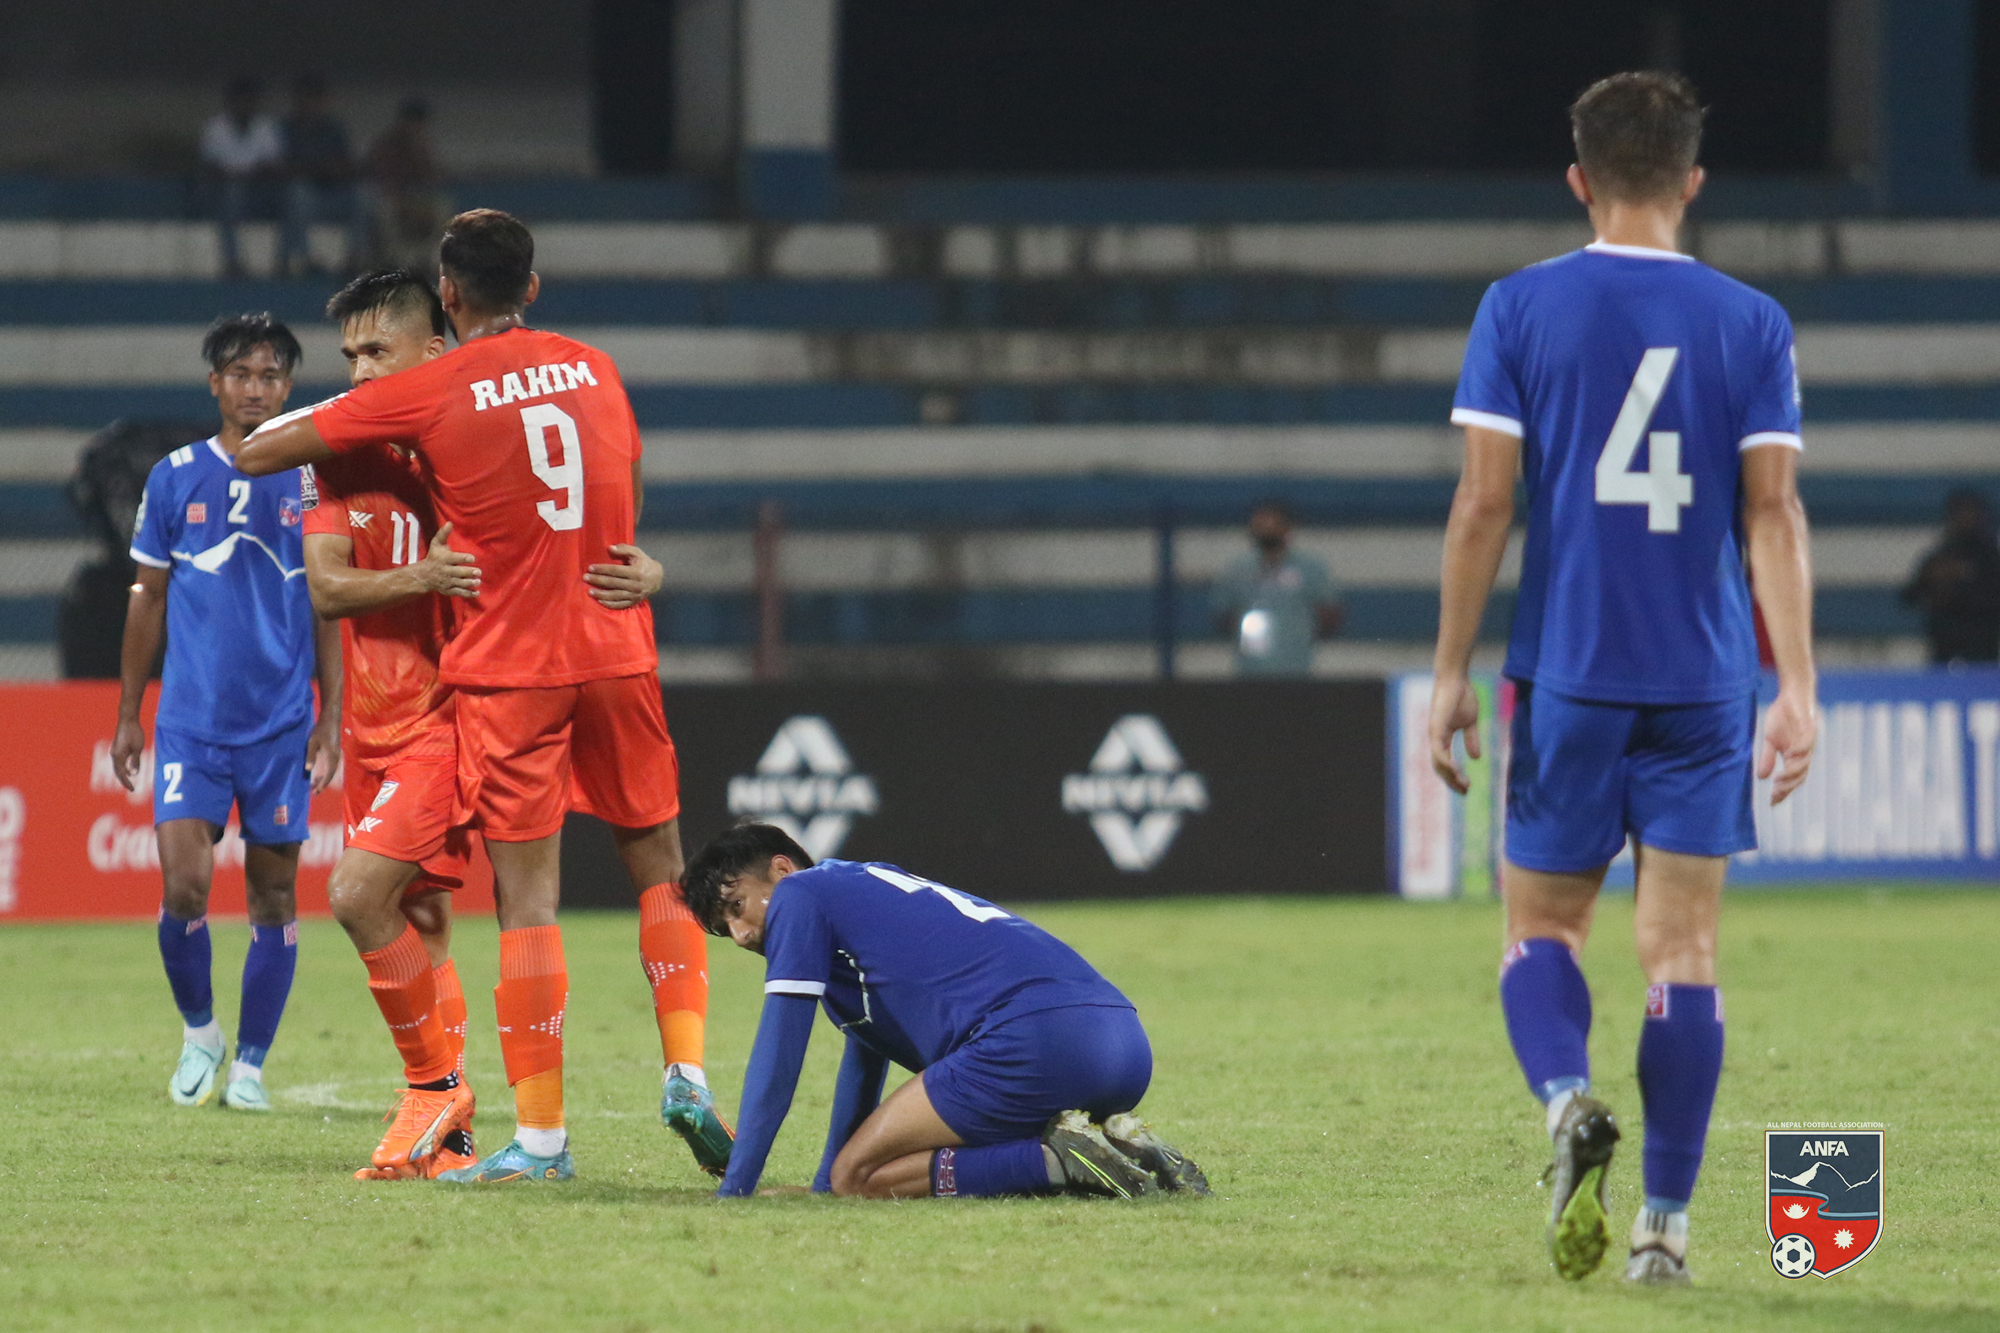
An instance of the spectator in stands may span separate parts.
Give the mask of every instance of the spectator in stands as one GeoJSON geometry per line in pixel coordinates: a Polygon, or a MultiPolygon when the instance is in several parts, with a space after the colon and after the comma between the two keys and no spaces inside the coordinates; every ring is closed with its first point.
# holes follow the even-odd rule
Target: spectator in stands
{"type": "Polygon", "coordinates": [[[2000,664],[2000,555],[1985,494],[1970,487],[1959,487],[1948,495],[1945,506],[1945,530],[1938,544],[1922,556],[1901,595],[1904,602],[1922,609],[1932,665],[1959,663],[2000,664]]]}
{"type": "Polygon", "coordinates": [[[400,106],[395,121],[373,142],[366,163],[373,193],[379,264],[423,271],[436,265],[436,247],[446,213],[446,202],[439,189],[439,176],[428,131],[429,105],[423,98],[409,97],[400,106]]]}
{"type": "Polygon", "coordinates": [[[1219,632],[1234,638],[1236,669],[1241,677],[1304,677],[1310,674],[1314,640],[1338,634],[1345,611],[1338,586],[1322,560],[1291,550],[1292,516],[1284,502],[1273,500],[1257,505],[1248,527],[1255,549],[1227,565],[1212,590],[1211,606],[1219,632]]]}
{"type": "Polygon", "coordinates": [[[257,189],[274,181],[284,166],[285,150],[277,121],[260,110],[262,91],[260,81],[248,75],[236,78],[226,88],[224,108],[207,122],[201,135],[199,152],[203,171],[214,191],[220,256],[225,277],[234,279],[244,277],[238,230],[251,212],[257,189]]]}
{"type": "Polygon", "coordinates": [[[353,270],[361,254],[363,213],[355,188],[355,166],[345,125],[330,109],[327,84],[322,76],[308,73],[294,81],[292,110],[282,126],[288,180],[278,262],[281,275],[325,271],[313,261],[310,251],[310,226],[321,220],[343,223],[346,243],[340,263],[344,272],[353,270]]]}

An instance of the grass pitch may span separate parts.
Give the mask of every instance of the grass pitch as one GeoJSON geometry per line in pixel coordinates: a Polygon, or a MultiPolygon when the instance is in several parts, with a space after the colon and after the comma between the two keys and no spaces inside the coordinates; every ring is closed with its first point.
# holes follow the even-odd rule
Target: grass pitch
{"type": "MultiPolygon", "coordinates": [[[[12,1149],[0,1174],[0,1324],[8,1328],[300,1328],[1116,1330],[1182,1328],[1989,1330],[2000,1324],[2000,1267],[1991,1242],[2000,1189],[1990,1154],[2000,999],[1992,965],[2000,896],[1972,890],[1735,893],[1724,920],[1729,1055],[1693,1225],[1693,1291],[1625,1290],[1613,1264],[1574,1287],[1551,1274],[1542,1245],[1542,1120],[1509,1059],[1495,996],[1499,915],[1493,904],[1236,900],[1030,908],[1135,998],[1154,1041],[1158,1071],[1143,1111],[1205,1166],[1219,1197],[1132,1206],[1062,1199],[884,1204],[784,1196],[722,1205],[657,1119],[658,1054],[630,916],[578,914],[564,921],[573,994],[567,1030],[571,1128],[581,1176],[572,1186],[473,1190],[349,1180],[372,1146],[399,1070],[350,948],[330,921],[304,926],[297,989],[267,1072],[277,1115],[172,1108],[164,1087],[179,1039],[149,924],[0,929],[8,1009],[0,1096],[12,1149]],[[1763,1219],[1762,1130],[1770,1120],[1886,1121],[1885,1233],[1873,1255],[1835,1279],[1786,1282],[1770,1269],[1763,1219]]],[[[1632,1072],[1644,992],[1629,942],[1629,899],[1607,899],[1586,964],[1598,1005],[1593,1047],[1601,1089],[1628,1129],[1612,1185],[1620,1237],[1638,1200],[1638,1099],[1632,1072]]],[[[471,1077],[483,1096],[481,1144],[496,1147],[512,1121],[486,1000],[496,967],[492,924],[465,923],[456,946],[472,1009],[471,1077]]],[[[733,1112],[759,1002],[760,960],[715,942],[709,1072],[733,1112]]],[[[818,1161],[839,1041],[823,1024],[766,1183],[805,1182],[818,1161]]],[[[217,928],[217,994],[229,1028],[244,931],[217,928]]]]}

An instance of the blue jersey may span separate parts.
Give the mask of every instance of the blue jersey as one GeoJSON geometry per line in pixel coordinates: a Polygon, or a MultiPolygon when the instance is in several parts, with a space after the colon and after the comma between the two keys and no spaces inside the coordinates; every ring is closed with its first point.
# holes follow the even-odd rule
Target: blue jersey
{"type": "Polygon", "coordinates": [[[1505,673],[1573,697],[1633,704],[1711,703],[1745,695],[1754,687],[1757,659],[1749,593],[1739,538],[1740,451],[1760,445],[1800,446],[1800,403],[1790,321],[1776,301],[1683,255],[1601,243],[1515,273],[1490,286],[1475,317],[1451,419],[1521,437],[1529,509],[1520,586],[1505,673]]]}
{"type": "Polygon", "coordinates": [[[978,898],[883,864],[829,860],[781,879],[770,901],[765,924],[766,994],[818,996],[830,1018],[853,1038],[908,1069],[921,1071],[961,1046],[982,1028],[1022,1014],[1074,1005],[1132,1007],[1127,999],[1071,948],[1044,930],[978,898]]]}
{"type": "Polygon", "coordinates": [[[254,479],[239,472],[214,439],[178,448],[154,466],[146,482],[130,554],[142,565],[171,570],[167,599],[167,648],[157,725],[211,744],[241,747],[280,733],[311,717],[315,651],[315,619],[304,577],[300,475],[296,469],[254,479]]]}

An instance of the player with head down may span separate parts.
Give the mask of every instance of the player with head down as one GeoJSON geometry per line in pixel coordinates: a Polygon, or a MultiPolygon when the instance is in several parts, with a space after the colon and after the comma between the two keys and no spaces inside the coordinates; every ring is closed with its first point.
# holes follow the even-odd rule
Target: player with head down
{"type": "Polygon", "coordinates": [[[1577,156],[1568,178],[1597,231],[1593,245],[1504,278],[1488,290],[1472,328],[1452,418],[1467,431],[1466,461],[1447,530],[1430,738],[1435,769],[1460,792],[1467,785],[1451,749],[1458,732],[1477,755],[1478,701],[1467,680],[1470,654],[1510,529],[1517,472],[1523,474],[1529,507],[1520,589],[1505,672],[1515,683],[1503,885],[1508,923],[1499,989],[1509,1035],[1530,1087],[1545,1104],[1554,1148],[1549,1243],[1557,1271],[1574,1280],[1595,1271],[1610,1241],[1602,1190],[1618,1131],[1610,1111],[1589,1093],[1590,994],[1578,964],[1606,867],[1632,838],[1636,863],[1635,936],[1649,987],[1637,1062],[1645,1115],[1644,1202],[1632,1227],[1627,1279],[1648,1284],[1686,1283],[1687,1219],[1723,1058],[1723,1011],[1714,958],[1727,857],[1755,846],[1752,806],[1758,664],[1746,563],[1768,626],[1779,686],[1754,761],[1778,802],[1804,781],[1816,734],[1808,531],[1796,488],[1800,409],[1789,319],[1776,302],[1675,250],[1678,227],[1704,176],[1696,161],[1704,112],[1677,74],[1616,75],[1588,88],[1570,110],[1577,156]]]}
{"type": "Polygon", "coordinates": [[[736,1146],[718,1195],[736,1198],[754,1193],[777,1132],[790,1107],[819,1005],[846,1035],[827,1143],[812,1189],[872,1198],[1066,1193],[1131,1198],[1164,1189],[1208,1193],[1201,1171],[1131,1114],[1151,1081],[1150,1045],[1131,1002],[1068,946],[1034,925],[971,895],[884,864],[813,860],[785,831],[753,822],[723,832],[690,862],[683,881],[688,907],[707,930],[766,957],[765,1004],[746,1075],[736,1146]],[[883,1101],[880,1093],[891,1061],[918,1073],[883,1101]]]}

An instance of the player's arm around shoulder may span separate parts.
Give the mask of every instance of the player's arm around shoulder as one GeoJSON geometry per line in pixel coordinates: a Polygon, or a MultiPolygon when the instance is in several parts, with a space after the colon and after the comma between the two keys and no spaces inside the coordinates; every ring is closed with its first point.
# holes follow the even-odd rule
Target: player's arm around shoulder
{"type": "Polygon", "coordinates": [[[267,475],[326,460],[334,456],[334,451],[325,441],[314,423],[315,407],[306,407],[280,415],[258,427],[238,450],[235,461],[238,470],[250,476],[267,475]]]}
{"type": "Polygon", "coordinates": [[[1477,698],[1469,681],[1470,660],[1484,610],[1502,560],[1513,521],[1514,487],[1521,456],[1521,438],[1487,425],[1465,425],[1466,457],[1447,523],[1441,571],[1440,624],[1434,660],[1434,686],[1429,733],[1433,766],[1441,778],[1458,792],[1467,791],[1467,780],[1453,753],[1453,738],[1463,731],[1468,755],[1479,757],[1477,698]]]}
{"type": "Polygon", "coordinates": [[[1812,581],[1807,516],[1797,488],[1798,449],[1780,441],[1745,448],[1742,452],[1743,512],[1746,552],[1758,603],[1763,613],[1778,676],[1779,692],[1766,716],[1756,767],[1759,778],[1773,777],[1772,804],[1782,801],[1805,780],[1817,736],[1816,671],[1812,648],[1812,581]]]}

